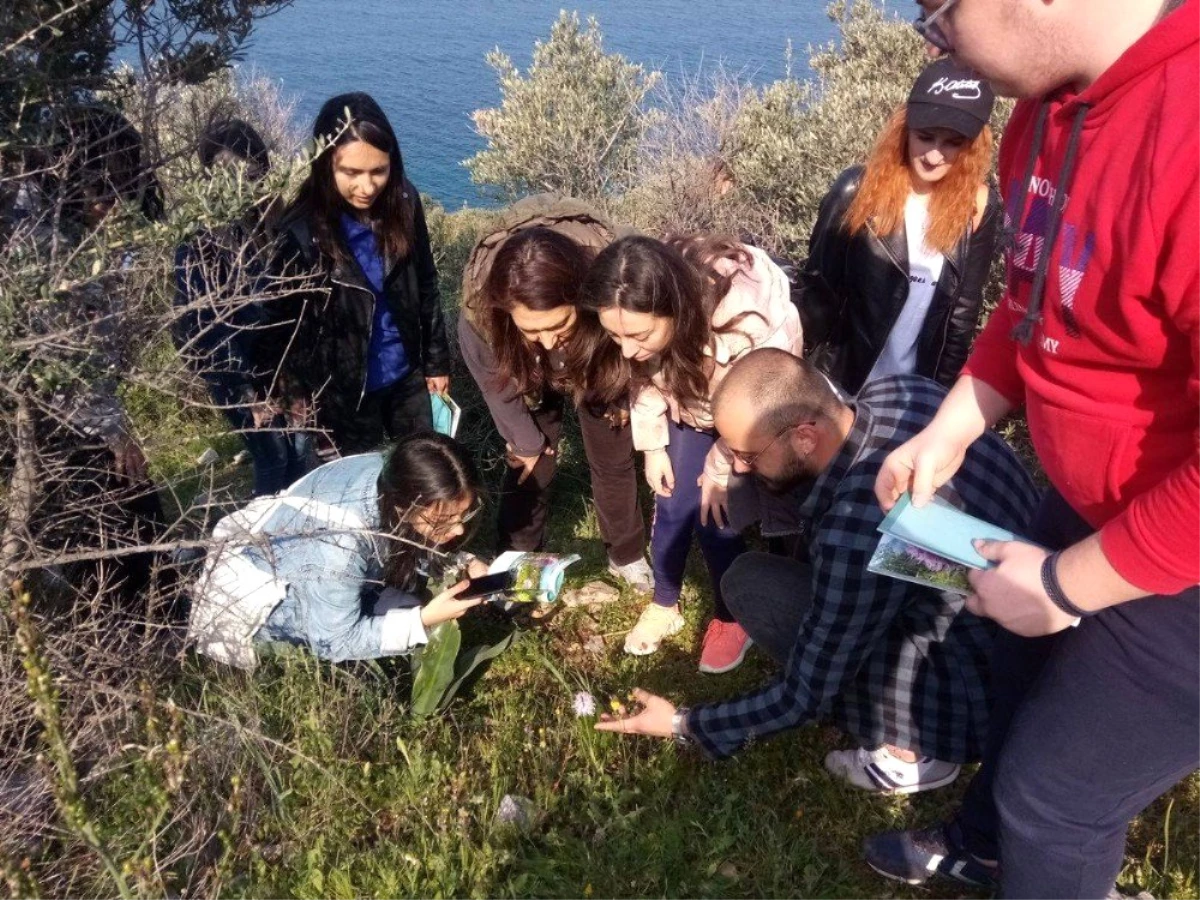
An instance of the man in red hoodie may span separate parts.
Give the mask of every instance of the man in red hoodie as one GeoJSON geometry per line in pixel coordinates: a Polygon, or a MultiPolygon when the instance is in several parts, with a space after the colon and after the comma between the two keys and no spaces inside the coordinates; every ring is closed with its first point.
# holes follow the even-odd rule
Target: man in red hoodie
{"type": "Polygon", "coordinates": [[[888,456],[875,487],[885,510],[908,490],[919,505],[955,473],[967,446],[1012,409],[1024,404],[1034,447],[1052,486],[1028,535],[1039,544],[985,543],[979,549],[995,566],[974,576],[969,608],[1005,626],[992,658],[997,699],[983,763],[955,819],[934,828],[872,836],[863,845],[868,863],[887,876],[918,884],[938,872],[970,883],[999,885],[1005,897],[1104,897],[1120,871],[1129,820],[1200,764],[1200,473],[1198,466],[1200,317],[1200,171],[1198,133],[1200,0],[923,0],[918,29],[934,45],[980,71],[1002,93],[1022,98],[1004,135],[999,169],[1008,231],[1006,292],[960,378],[927,429],[888,456]]]}

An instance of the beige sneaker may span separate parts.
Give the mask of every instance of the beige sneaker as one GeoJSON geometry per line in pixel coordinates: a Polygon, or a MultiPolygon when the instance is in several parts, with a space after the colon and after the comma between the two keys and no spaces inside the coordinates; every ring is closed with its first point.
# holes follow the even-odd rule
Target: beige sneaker
{"type": "Polygon", "coordinates": [[[626,636],[624,647],[626,653],[639,656],[649,655],[657,650],[662,640],[680,631],[686,623],[676,605],[668,607],[651,602],[643,611],[636,625],[626,636]]]}

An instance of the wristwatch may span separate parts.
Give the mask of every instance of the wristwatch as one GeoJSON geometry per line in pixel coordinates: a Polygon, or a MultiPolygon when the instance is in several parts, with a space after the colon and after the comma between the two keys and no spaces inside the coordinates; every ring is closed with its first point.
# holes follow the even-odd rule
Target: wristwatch
{"type": "Polygon", "coordinates": [[[682,747],[691,747],[695,741],[688,731],[686,718],[690,711],[688,707],[681,707],[677,709],[672,718],[671,727],[674,740],[676,744],[682,747]]]}

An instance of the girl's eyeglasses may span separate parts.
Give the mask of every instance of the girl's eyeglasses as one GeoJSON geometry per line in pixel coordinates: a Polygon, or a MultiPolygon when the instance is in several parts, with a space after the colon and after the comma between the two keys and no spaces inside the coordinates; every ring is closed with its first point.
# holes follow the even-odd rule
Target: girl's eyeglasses
{"type": "Polygon", "coordinates": [[[946,0],[931,14],[926,13],[922,5],[920,13],[914,22],[913,27],[922,38],[943,53],[949,53],[953,51],[953,47],[938,22],[959,0],[946,0]]]}
{"type": "Polygon", "coordinates": [[[459,526],[464,526],[479,514],[483,506],[477,503],[463,514],[452,521],[436,521],[428,517],[423,513],[417,514],[421,521],[429,528],[431,533],[440,535],[448,533],[459,526]]]}

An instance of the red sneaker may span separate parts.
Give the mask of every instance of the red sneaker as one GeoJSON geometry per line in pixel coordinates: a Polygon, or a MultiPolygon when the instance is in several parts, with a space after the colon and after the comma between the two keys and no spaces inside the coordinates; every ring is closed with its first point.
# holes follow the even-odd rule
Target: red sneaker
{"type": "Polygon", "coordinates": [[[720,621],[715,619],[709,623],[703,640],[699,671],[708,674],[721,674],[732,670],[741,664],[752,641],[739,624],[720,621]]]}

